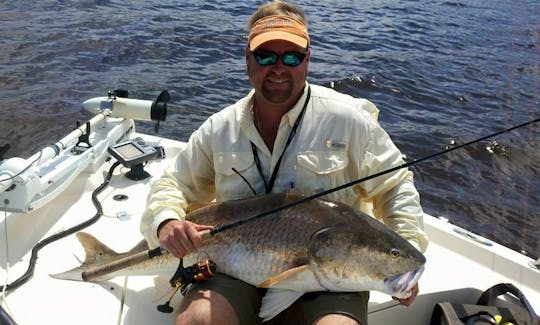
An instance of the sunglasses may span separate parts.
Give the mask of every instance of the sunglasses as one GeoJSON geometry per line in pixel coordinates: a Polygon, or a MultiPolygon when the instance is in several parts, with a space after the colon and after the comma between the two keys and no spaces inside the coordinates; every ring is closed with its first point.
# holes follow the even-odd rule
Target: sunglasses
{"type": "Polygon", "coordinates": [[[294,67],[300,65],[303,61],[307,53],[295,52],[287,52],[280,55],[274,52],[268,51],[264,51],[260,50],[258,51],[253,51],[251,52],[257,63],[262,66],[267,66],[276,64],[278,58],[281,58],[282,63],[287,66],[294,67]]]}

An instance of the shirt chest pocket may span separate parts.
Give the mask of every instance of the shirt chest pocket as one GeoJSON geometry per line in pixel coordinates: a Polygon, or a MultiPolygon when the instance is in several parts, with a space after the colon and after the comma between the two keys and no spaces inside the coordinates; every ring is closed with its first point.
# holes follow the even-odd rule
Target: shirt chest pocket
{"type": "Polygon", "coordinates": [[[253,195],[252,191],[246,181],[242,179],[241,174],[248,182],[253,182],[254,176],[254,160],[251,152],[219,152],[214,155],[215,184],[216,188],[216,197],[219,201],[243,198],[253,195]]]}
{"type": "MultiPolygon", "coordinates": [[[[330,189],[346,183],[349,179],[348,171],[349,159],[346,151],[331,150],[327,151],[310,151],[297,153],[297,187],[301,192],[310,194],[330,189]]],[[[349,187],[347,189],[332,193],[328,198],[336,199],[347,202],[354,193],[349,187]]]]}

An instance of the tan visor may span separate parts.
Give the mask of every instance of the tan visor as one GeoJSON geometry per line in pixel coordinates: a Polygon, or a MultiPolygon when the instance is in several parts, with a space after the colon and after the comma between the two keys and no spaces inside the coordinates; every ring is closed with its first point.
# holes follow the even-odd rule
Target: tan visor
{"type": "Polygon", "coordinates": [[[309,41],[309,36],[306,26],[298,20],[289,16],[283,15],[271,15],[258,20],[253,26],[249,35],[249,47],[251,51],[255,50],[260,46],[265,43],[272,40],[282,40],[290,42],[303,48],[307,48],[309,41]]]}

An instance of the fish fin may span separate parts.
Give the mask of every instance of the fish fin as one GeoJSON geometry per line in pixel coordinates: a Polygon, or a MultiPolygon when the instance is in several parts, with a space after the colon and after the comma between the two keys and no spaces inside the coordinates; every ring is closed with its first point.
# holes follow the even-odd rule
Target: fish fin
{"type": "Polygon", "coordinates": [[[75,268],[65,272],[54,274],[50,274],[51,277],[57,279],[62,280],[81,281],[85,281],[82,277],[82,272],[85,270],[81,267],[77,267],[75,268]]]}
{"type": "Polygon", "coordinates": [[[125,253],[122,254],[127,256],[135,254],[140,252],[149,250],[149,247],[147,242],[143,239],[134,247],[129,251],[125,253]]]}
{"type": "Polygon", "coordinates": [[[286,193],[285,197],[285,201],[288,202],[293,202],[304,198],[305,196],[305,195],[297,193],[286,193]]]}
{"type": "Polygon", "coordinates": [[[302,265],[285,271],[277,275],[272,277],[257,285],[257,287],[262,288],[268,288],[276,286],[277,284],[291,279],[292,278],[298,278],[298,276],[301,276],[304,271],[308,268],[308,265],[302,265]]]}
{"type": "MultiPolygon", "coordinates": [[[[79,241],[83,247],[85,252],[85,260],[80,266],[65,272],[56,274],[49,275],[54,278],[63,280],[84,281],[82,277],[82,272],[92,267],[101,265],[111,261],[121,255],[110,248],[88,233],[82,232],[78,232],[76,235],[79,241]]],[[[106,275],[99,279],[100,281],[107,280],[113,277],[106,275]]],[[[134,248],[140,248],[140,244],[134,248]]]]}
{"type": "Polygon", "coordinates": [[[154,285],[154,289],[152,297],[152,302],[165,301],[167,298],[171,291],[171,286],[168,278],[164,276],[157,276],[153,279],[154,285]]]}
{"type": "Polygon", "coordinates": [[[264,320],[262,321],[267,321],[271,319],[290,306],[298,299],[304,294],[304,292],[291,290],[273,289],[269,289],[265,295],[262,300],[262,304],[259,312],[259,316],[264,320]]]}
{"type": "MultiPolygon", "coordinates": [[[[164,276],[156,276],[154,279],[154,290],[152,294],[152,302],[155,303],[162,304],[168,300],[174,292],[175,289],[170,285],[169,278],[164,276]]],[[[178,292],[173,295],[173,297],[170,302],[170,306],[179,306],[184,296],[178,292]]]]}
{"type": "Polygon", "coordinates": [[[94,265],[100,262],[104,256],[105,257],[110,258],[110,256],[116,256],[120,254],[111,249],[107,246],[91,235],[87,233],[83,232],[78,232],[76,235],[79,241],[83,247],[85,251],[85,259],[82,266],[90,265],[94,265]]]}

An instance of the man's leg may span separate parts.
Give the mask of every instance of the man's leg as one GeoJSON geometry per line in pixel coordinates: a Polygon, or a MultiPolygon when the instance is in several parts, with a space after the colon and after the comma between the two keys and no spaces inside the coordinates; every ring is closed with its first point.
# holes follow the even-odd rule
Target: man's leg
{"type": "Polygon", "coordinates": [[[264,291],[237,279],[218,273],[216,276],[201,283],[191,285],[180,306],[180,314],[178,315],[176,324],[234,324],[251,325],[260,323],[258,316],[262,298],[264,291]]]}
{"type": "Polygon", "coordinates": [[[367,306],[369,298],[369,292],[350,293],[328,292],[311,292],[304,295],[286,310],[278,315],[272,324],[314,324],[318,325],[335,324],[344,324],[367,325],[367,306]]]}
{"type": "Polygon", "coordinates": [[[354,319],[349,316],[341,314],[330,314],[323,316],[316,320],[313,324],[314,325],[360,325],[358,321],[354,319]]]}
{"type": "Polygon", "coordinates": [[[188,324],[192,325],[202,324],[208,324],[240,325],[240,322],[234,309],[224,296],[214,291],[198,289],[200,290],[192,290],[184,297],[180,306],[180,312],[176,320],[176,325],[188,324]]]}

